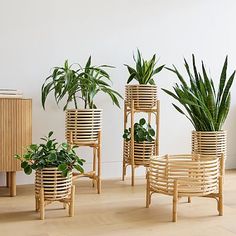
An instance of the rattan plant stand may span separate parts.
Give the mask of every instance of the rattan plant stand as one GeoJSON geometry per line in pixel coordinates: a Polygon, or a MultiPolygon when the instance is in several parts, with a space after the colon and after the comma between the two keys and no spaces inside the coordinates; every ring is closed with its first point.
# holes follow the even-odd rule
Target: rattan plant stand
{"type": "Polygon", "coordinates": [[[73,173],[73,180],[81,177],[87,177],[91,179],[93,183],[93,187],[97,186],[97,193],[100,194],[101,192],[101,136],[102,114],[102,109],[71,109],[66,111],[66,135],[67,143],[74,146],[78,147],[88,147],[93,149],[92,170],[86,173],[81,174],[77,173],[78,172],[73,173]]]}
{"type": "Polygon", "coordinates": [[[40,219],[44,221],[45,215],[45,207],[53,202],[57,201],[62,202],[65,209],[68,204],[69,208],[69,215],[70,217],[74,216],[74,205],[75,191],[75,187],[72,183],[72,172],[70,172],[67,177],[63,177],[61,171],[58,171],[57,168],[44,168],[44,169],[36,171],[35,182],[35,207],[37,212],[40,211],[40,219]]]}
{"type": "Polygon", "coordinates": [[[141,166],[148,167],[150,158],[153,155],[159,155],[159,117],[160,103],[157,99],[157,87],[152,85],[126,85],[125,99],[124,106],[124,129],[126,129],[128,121],[130,118],[131,134],[131,141],[123,141],[123,163],[122,180],[124,180],[126,173],[127,167],[131,165],[131,185],[134,186],[135,168],[141,166]],[[154,141],[152,142],[136,143],[134,140],[134,126],[135,114],[143,113],[148,115],[148,124],[154,123],[156,127],[156,136],[154,141]]]}
{"type": "Polygon", "coordinates": [[[223,186],[224,164],[224,156],[222,153],[220,158],[216,156],[208,155],[193,154],[191,155],[176,155],[154,156],[151,159],[147,174],[146,203],[147,209],[151,203],[151,197],[153,193],[158,193],[173,196],[173,210],[172,221],[177,222],[177,207],[178,199],[182,197],[207,197],[216,199],[218,204],[218,212],[221,217],[223,214],[223,186]]]}

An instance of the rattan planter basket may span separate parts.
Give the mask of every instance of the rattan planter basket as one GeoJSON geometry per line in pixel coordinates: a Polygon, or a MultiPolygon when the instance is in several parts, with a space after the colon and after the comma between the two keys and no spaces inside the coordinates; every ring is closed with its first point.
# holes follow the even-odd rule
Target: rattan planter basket
{"type": "Polygon", "coordinates": [[[101,129],[102,119],[102,110],[100,109],[71,109],[66,111],[66,138],[68,143],[84,143],[93,142],[97,140],[98,138],[98,133],[101,129]]]}
{"type": "Polygon", "coordinates": [[[219,131],[213,132],[215,131],[210,132],[196,131],[192,131],[192,152],[198,154],[208,155],[212,155],[220,157],[223,152],[224,156],[225,160],[227,156],[227,132],[225,131],[219,131]]]}
{"type": "Polygon", "coordinates": [[[64,177],[61,172],[56,168],[45,168],[41,170],[36,170],[35,183],[35,193],[36,207],[36,211],[40,211],[40,218],[43,220],[45,217],[45,206],[53,202],[53,201],[57,201],[61,202],[65,205],[63,206],[69,205],[69,216],[73,216],[74,214],[74,204],[75,186],[72,186],[72,172],[69,173],[68,176],[64,177]]]}
{"type": "Polygon", "coordinates": [[[155,107],[157,102],[157,86],[155,85],[126,85],[125,90],[125,101],[127,106],[131,108],[131,104],[133,100],[134,102],[134,108],[137,109],[149,109],[155,107]]]}
{"type": "MultiPolygon", "coordinates": [[[[151,142],[144,142],[140,143],[134,142],[134,164],[137,165],[142,165],[147,166],[149,165],[149,161],[151,156],[155,155],[155,145],[156,147],[155,140],[151,142]]],[[[124,157],[126,161],[126,163],[132,163],[131,156],[131,142],[129,141],[125,141],[124,144],[124,157]]]]}
{"type": "Polygon", "coordinates": [[[42,188],[44,188],[44,199],[53,201],[56,200],[60,200],[66,198],[70,195],[71,191],[72,179],[72,173],[68,173],[70,174],[66,177],[63,177],[60,170],[59,172],[56,168],[44,168],[44,169],[36,171],[35,184],[35,196],[39,196],[41,187],[42,188]]]}

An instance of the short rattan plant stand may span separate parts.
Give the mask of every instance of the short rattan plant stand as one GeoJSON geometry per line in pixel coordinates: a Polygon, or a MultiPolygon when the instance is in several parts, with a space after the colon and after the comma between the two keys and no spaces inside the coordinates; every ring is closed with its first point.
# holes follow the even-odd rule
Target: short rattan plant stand
{"type": "Polygon", "coordinates": [[[208,155],[193,154],[191,155],[176,155],[154,156],[151,158],[149,168],[147,174],[146,204],[147,208],[151,203],[151,197],[153,193],[159,193],[172,196],[173,198],[173,211],[172,220],[177,222],[177,205],[179,197],[207,197],[216,199],[218,204],[218,211],[220,216],[223,216],[223,191],[224,157],[223,153],[220,158],[216,156],[208,155]]]}
{"type": "Polygon", "coordinates": [[[127,167],[131,165],[131,173],[132,177],[131,181],[131,185],[134,186],[135,168],[141,166],[148,167],[149,165],[150,157],[153,155],[159,155],[159,117],[160,103],[157,99],[157,87],[154,85],[126,85],[125,91],[124,114],[124,129],[127,129],[127,123],[130,118],[131,134],[131,140],[129,141],[124,140],[123,145],[123,165],[122,180],[124,180],[126,173],[127,167]],[[147,114],[148,118],[148,124],[154,124],[156,129],[156,136],[154,141],[152,142],[136,143],[134,140],[134,126],[135,114],[139,113],[147,114]]]}
{"type": "Polygon", "coordinates": [[[67,143],[74,146],[78,147],[89,147],[93,149],[92,170],[86,173],[80,174],[82,173],[73,173],[73,180],[81,177],[87,177],[93,180],[93,187],[97,186],[97,193],[100,194],[101,192],[101,135],[102,113],[102,109],[75,109],[73,110],[67,110],[66,115],[66,135],[67,143]]]}
{"type": "Polygon", "coordinates": [[[35,193],[36,207],[36,211],[40,211],[40,218],[42,221],[45,217],[45,206],[53,202],[58,201],[62,203],[65,209],[68,204],[69,208],[69,215],[70,217],[74,216],[74,205],[75,187],[72,183],[72,171],[66,177],[62,176],[62,172],[57,170],[57,168],[45,168],[41,170],[36,170],[35,183],[35,193]]]}

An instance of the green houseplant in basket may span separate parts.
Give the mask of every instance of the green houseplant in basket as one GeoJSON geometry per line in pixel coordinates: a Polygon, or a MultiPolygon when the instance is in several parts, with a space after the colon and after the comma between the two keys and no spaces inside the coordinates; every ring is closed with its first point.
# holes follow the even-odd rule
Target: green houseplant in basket
{"type": "Polygon", "coordinates": [[[86,63],[87,64],[83,67],[78,64],[69,65],[67,60],[63,67],[55,67],[52,74],[47,78],[42,87],[41,94],[43,108],[45,108],[46,99],[50,93],[53,93],[57,104],[64,102],[64,110],[66,110],[66,137],[68,142],[72,140],[75,142],[91,142],[97,140],[98,136],[98,132],[101,128],[102,110],[97,108],[94,101],[95,97],[99,94],[107,95],[116,106],[120,107],[118,99],[123,97],[118,92],[111,88],[111,78],[106,69],[111,68],[113,67],[108,65],[93,66],[91,60],[91,55],[86,63]],[[73,109],[67,109],[69,104],[73,105],[73,109]],[[83,105],[83,109],[81,109],[81,102],[83,105]]]}
{"type": "Polygon", "coordinates": [[[69,215],[72,216],[74,215],[74,196],[75,188],[72,184],[72,170],[75,169],[79,171],[79,172],[83,172],[83,167],[84,160],[77,156],[75,152],[74,148],[63,142],[60,146],[57,142],[56,139],[52,138],[53,133],[52,131],[45,137],[41,139],[45,142],[40,144],[32,144],[28,147],[26,151],[22,156],[16,154],[16,158],[21,161],[21,166],[26,174],[31,174],[33,169],[35,172],[35,189],[36,211],[40,211],[40,218],[44,219],[45,204],[55,201],[59,201],[65,204],[69,204],[69,215]]]}
{"type": "Polygon", "coordinates": [[[194,55],[192,55],[192,70],[186,60],[184,58],[184,64],[189,81],[189,83],[186,82],[187,80],[178,70],[174,65],[174,69],[166,68],[176,75],[180,82],[180,84],[176,84],[173,88],[174,92],[169,90],[163,89],[166,93],[178,101],[181,107],[174,104],[173,105],[177,111],[184,115],[191,122],[195,129],[192,133],[192,151],[197,153],[204,154],[220,155],[222,153],[226,154],[226,131],[222,130],[222,127],[227,117],[229,110],[231,97],[230,90],[235,77],[235,71],[229,76],[227,75],[228,57],[226,57],[220,76],[218,91],[214,83],[214,82],[207,73],[203,61],[201,65],[201,73],[197,68],[194,55]]]}
{"type": "MultiPolygon", "coordinates": [[[[155,153],[155,149],[156,145],[155,140],[155,130],[150,126],[152,125],[148,124],[144,118],[141,118],[138,122],[134,124],[134,159],[135,165],[148,165],[148,162],[151,156],[156,154],[155,153]]],[[[128,164],[131,160],[131,128],[124,130],[123,138],[124,140],[124,157],[125,159],[128,164]]]]}
{"type": "Polygon", "coordinates": [[[150,60],[145,60],[142,56],[141,52],[137,49],[137,57],[133,56],[135,63],[135,67],[132,67],[126,64],[124,65],[128,68],[129,76],[125,90],[125,99],[128,106],[131,106],[131,103],[133,100],[135,108],[149,108],[154,107],[157,99],[157,88],[154,81],[154,76],[158,74],[163,69],[165,65],[160,65],[162,66],[157,67],[157,63],[156,54],[154,54],[150,60]],[[135,79],[139,84],[133,85],[128,84],[135,79]]]}

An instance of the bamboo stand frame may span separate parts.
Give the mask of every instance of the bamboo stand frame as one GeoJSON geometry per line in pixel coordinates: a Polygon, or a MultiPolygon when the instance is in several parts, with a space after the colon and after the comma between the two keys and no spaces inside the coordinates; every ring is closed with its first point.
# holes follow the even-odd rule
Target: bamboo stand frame
{"type": "Polygon", "coordinates": [[[149,208],[151,201],[151,197],[153,193],[159,193],[172,196],[173,200],[172,221],[177,222],[177,205],[179,197],[188,197],[188,203],[190,197],[194,196],[199,197],[205,197],[217,199],[217,208],[220,216],[223,216],[223,187],[224,165],[224,154],[221,154],[221,157],[206,155],[193,154],[191,155],[171,155],[152,157],[147,175],[146,196],[146,207],[149,208]]]}
{"type": "Polygon", "coordinates": [[[96,141],[82,142],[75,142],[73,141],[72,132],[70,132],[70,137],[69,144],[78,147],[89,147],[93,149],[93,156],[92,171],[90,171],[86,173],[81,174],[75,173],[73,173],[73,179],[79,178],[82,177],[87,177],[91,179],[92,179],[93,187],[95,187],[95,184],[96,182],[97,192],[99,195],[101,192],[101,130],[99,130],[98,133],[98,137],[96,141]]]}
{"type": "Polygon", "coordinates": [[[36,212],[40,212],[40,219],[43,220],[45,219],[45,207],[50,204],[56,201],[63,203],[63,208],[65,209],[69,206],[69,215],[70,217],[74,216],[74,207],[75,191],[75,187],[72,183],[72,173],[69,173],[69,177],[64,177],[61,175],[61,171],[58,171],[57,168],[44,168],[44,169],[36,171],[35,184],[35,208],[36,212]]]}
{"type": "MultiPolygon", "coordinates": [[[[155,148],[154,155],[159,155],[159,125],[160,113],[159,115],[160,107],[160,102],[161,101],[157,100],[154,102],[152,102],[153,107],[147,106],[145,108],[143,103],[141,107],[137,106],[137,101],[132,100],[131,102],[129,101],[130,102],[125,101],[124,106],[124,129],[126,129],[129,116],[130,114],[131,128],[131,134],[130,147],[129,158],[127,158],[127,152],[126,154],[127,149],[126,144],[127,146],[125,139],[123,142],[123,165],[122,178],[123,182],[126,175],[126,170],[129,165],[131,166],[132,179],[131,180],[131,185],[134,186],[135,168],[139,167],[140,166],[148,167],[149,163],[147,160],[147,156],[146,157],[145,152],[143,156],[146,158],[146,160],[142,162],[142,161],[135,160],[135,153],[134,130],[134,118],[136,113],[147,113],[148,115],[148,124],[151,124],[152,120],[152,116],[153,114],[155,118],[156,130],[155,148]]],[[[149,158],[149,160],[151,156],[150,154],[149,158]]]]}

